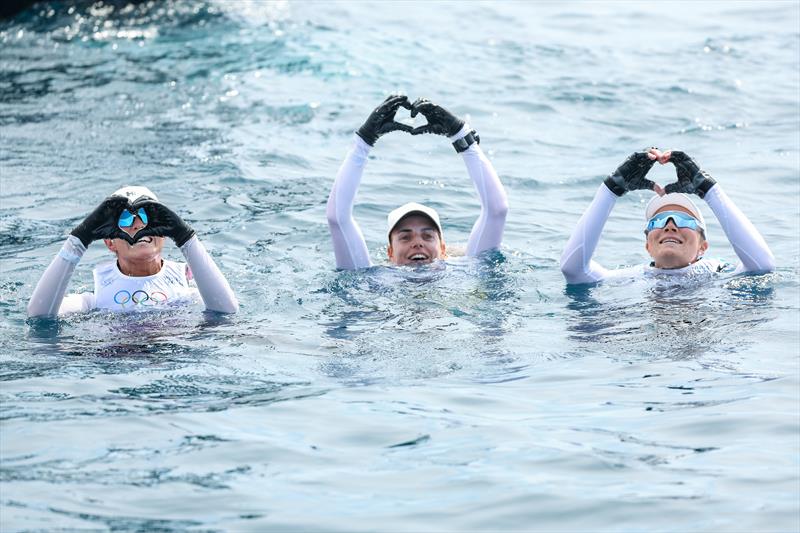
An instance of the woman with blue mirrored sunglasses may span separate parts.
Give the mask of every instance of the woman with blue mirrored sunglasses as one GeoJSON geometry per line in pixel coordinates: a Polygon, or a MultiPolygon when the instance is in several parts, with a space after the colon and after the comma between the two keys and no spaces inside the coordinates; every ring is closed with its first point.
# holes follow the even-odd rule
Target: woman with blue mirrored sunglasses
{"type": "Polygon", "coordinates": [[[721,262],[704,257],[709,245],[706,239],[706,227],[703,215],[688,195],[693,194],[704,200],[714,213],[740,260],[733,272],[765,272],[775,269],[774,258],[763,238],[712,177],[682,151],[663,152],[652,148],[648,150],[634,153],[606,178],[579,222],[561,256],[561,270],[569,284],[593,283],[610,278],[629,278],[644,274],[685,274],[694,276],[698,274],[715,274],[722,271],[725,265],[721,262]],[[652,260],[650,265],[607,270],[592,259],[606,221],[619,197],[634,190],[651,190],[657,193],[648,204],[645,211],[646,249],[652,260]],[[656,161],[662,164],[669,162],[675,166],[677,180],[663,187],[645,177],[656,161]]]}
{"type": "Polygon", "coordinates": [[[191,227],[176,213],[160,202],[148,187],[130,186],[118,190],[105,200],[74,229],[37,284],[28,305],[28,315],[32,317],[51,316],[100,309],[117,312],[127,312],[171,308],[202,301],[208,311],[235,313],[238,309],[238,302],[227,281],[191,227]],[[65,290],[73,272],[89,245],[95,240],[103,240],[106,246],[114,255],[114,260],[103,263],[93,269],[94,292],[65,295],[65,290]],[[173,241],[185,258],[185,263],[164,258],[161,253],[167,237],[173,241]]]}

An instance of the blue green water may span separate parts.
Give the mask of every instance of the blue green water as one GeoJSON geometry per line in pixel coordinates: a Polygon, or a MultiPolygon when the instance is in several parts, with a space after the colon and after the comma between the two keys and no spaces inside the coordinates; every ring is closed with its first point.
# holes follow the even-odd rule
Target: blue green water
{"type": "MultiPolygon", "coordinates": [[[[624,3],[196,2],[155,2],[134,7],[46,2],[0,26],[0,529],[396,531],[529,530],[554,531],[798,531],[800,522],[800,7],[797,2],[624,3]],[[483,262],[459,260],[442,269],[402,276],[384,266],[360,272],[336,272],[324,213],[328,192],[355,130],[374,106],[393,90],[429,98],[466,117],[476,129],[509,194],[510,210],[503,249],[483,262]],[[559,252],[604,175],[635,150],[648,145],[685,150],[710,172],[765,236],[780,266],[776,272],[682,287],[643,281],[567,290],[558,267],[559,252]],[[194,226],[239,295],[243,311],[229,319],[204,315],[199,309],[131,316],[83,315],[52,322],[26,322],[25,307],[34,285],[72,227],[111,190],[133,183],[147,185],[194,226]]],[[[380,139],[367,167],[355,212],[376,263],[385,255],[384,214],[406,200],[426,201],[440,210],[449,243],[464,243],[480,207],[462,163],[442,137],[393,134],[380,139]]],[[[646,261],[642,227],[643,193],[621,198],[605,230],[596,259],[609,268],[646,261]]],[[[92,290],[91,267],[110,256],[95,242],[75,272],[70,291],[92,290]]],[[[736,261],[720,227],[706,208],[712,257],[736,261]]],[[[653,171],[663,185],[674,176],[666,166],[653,171]]]]}

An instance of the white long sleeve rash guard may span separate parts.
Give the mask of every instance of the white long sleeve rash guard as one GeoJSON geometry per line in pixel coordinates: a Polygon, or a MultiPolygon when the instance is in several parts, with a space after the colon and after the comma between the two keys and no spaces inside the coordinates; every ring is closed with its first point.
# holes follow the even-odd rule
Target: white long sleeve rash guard
{"type": "MultiPolygon", "coordinates": [[[[641,272],[656,274],[678,275],[700,272],[718,272],[722,266],[717,260],[701,259],[687,267],[676,269],[663,269],[652,266],[644,266],[607,270],[592,259],[604,226],[618,198],[605,184],[601,184],[594,198],[578,222],[561,256],[561,269],[568,284],[594,283],[611,278],[634,276],[641,272]]],[[[715,184],[708,192],[704,198],[719,222],[740,261],[734,270],[735,274],[746,272],[766,272],[774,270],[775,266],[774,256],[761,235],[747,218],[726,194],[719,184],[715,184]]]]}
{"type": "Polygon", "coordinates": [[[199,239],[195,235],[180,248],[188,265],[165,260],[161,270],[153,276],[133,277],[126,276],[119,271],[115,261],[98,266],[94,271],[95,288],[94,292],[64,295],[70,279],[86,248],[77,237],[69,236],[58,253],[39,280],[28,304],[28,317],[46,317],[78,312],[84,312],[99,308],[123,312],[193,301],[198,292],[207,310],[225,313],[234,313],[238,311],[238,302],[229,284],[199,239]]]}
{"type": "MultiPolygon", "coordinates": [[[[327,218],[332,238],[337,269],[358,269],[372,266],[367,246],[362,233],[353,216],[354,201],[371,146],[356,135],[352,146],[338,172],[327,203],[327,218]]],[[[476,256],[487,250],[498,248],[501,244],[508,208],[507,195],[491,163],[477,143],[473,143],[468,149],[461,153],[468,172],[478,193],[481,206],[481,212],[470,233],[466,251],[467,256],[476,256]]],[[[450,141],[455,141],[467,135],[472,130],[466,123],[458,133],[450,137],[450,141]]]]}

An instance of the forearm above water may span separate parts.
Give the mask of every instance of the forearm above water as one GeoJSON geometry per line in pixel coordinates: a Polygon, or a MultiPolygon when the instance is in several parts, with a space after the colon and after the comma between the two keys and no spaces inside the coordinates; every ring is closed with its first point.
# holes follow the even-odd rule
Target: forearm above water
{"type": "Polygon", "coordinates": [[[356,136],[353,145],[339,169],[327,203],[326,213],[334,250],[337,268],[344,269],[357,269],[371,266],[367,246],[360,229],[353,216],[353,209],[355,198],[363,173],[370,147],[360,138],[356,136]]]}
{"type": "MultiPolygon", "coordinates": [[[[467,256],[475,256],[487,250],[499,248],[502,241],[508,210],[508,200],[506,192],[492,164],[478,143],[473,143],[468,149],[461,153],[468,172],[479,196],[481,207],[481,212],[471,231],[467,247],[467,256]]],[[[471,131],[469,125],[465,124],[459,133],[449,138],[454,141],[464,136],[471,131]]]]}
{"type": "Polygon", "coordinates": [[[755,227],[739,208],[732,201],[717,182],[708,192],[705,196],[705,200],[714,213],[741,263],[737,268],[736,272],[768,272],[775,269],[775,259],[764,239],[755,227]]]}
{"type": "Polygon", "coordinates": [[[28,304],[27,311],[29,317],[57,316],[61,306],[67,287],[75,268],[87,249],[76,236],[69,236],[56,256],[45,271],[35,287],[28,304]]]}
{"type": "Polygon", "coordinates": [[[207,310],[223,313],[238,313],[239,305],[237,299],[227,280],[203,245],[195,235],[180,248],[191,270],[201,296],[207,310]]]}

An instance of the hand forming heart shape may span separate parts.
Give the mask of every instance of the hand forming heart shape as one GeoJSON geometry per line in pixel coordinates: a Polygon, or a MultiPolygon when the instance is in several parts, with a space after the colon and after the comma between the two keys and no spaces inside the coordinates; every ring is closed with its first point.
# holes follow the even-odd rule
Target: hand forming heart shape
{"type": "Polygon", "coordinates": [[[132,245],[148,237],[162,237],[182,233],[175,230],[185,224],[179,216],[158,202],[148,199],[138,199],[132,202],[128,199],[120,197],[111,197],[104,203],[105,207],[103,211],[102,220],[96,223],[98,234],[101,238],[116,239],[121,239],[132,245]],[[132,227],[135,223],[135,219],[125,221],[130,225],[120,226],[122,216],[125,211],[139,217],[144,224],[132,235],[124,229],[132,227]],[[144,210],[144,216],[139,216],[139,210],[144,210]]]}
{"type": "Polygon", "coordinates": [[[362,126],[358,129],[357,133],[368,145],[373,146],[379,137],[387,133],[400,130],[415,135],[430,133],[451,136],[458,132],[465,122],[442,107],[435,104],[424,98],[417,99],[413,104],[409,103],[407,95],[390,95],[378,107],[374,109],[362,126]],[[410,115],[413,120],[419,113],[426,118],[427,124],[414,128],[395,119],[396,114],[401,106],[411,111],[410,115]]]}
{"type": "Polygon", "coordinates": [[[702,198],[716,182],[687,155],[680,151],[672,151],[662,152],[654,147],[649,149],[633,153],[611,174],[603,181],[609,190],[620,197],[628,191],[644,189],[652,190],[661,195],[677,192],[689,194],[696,194],[702,198]],[[676,168],[677,181],[663,187],[645,177],[656,161],[665,164],[670,161],[676,168]]]}

